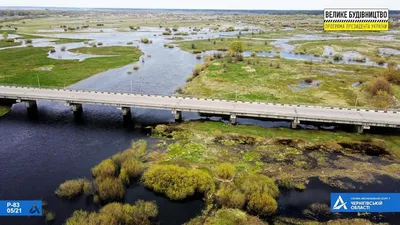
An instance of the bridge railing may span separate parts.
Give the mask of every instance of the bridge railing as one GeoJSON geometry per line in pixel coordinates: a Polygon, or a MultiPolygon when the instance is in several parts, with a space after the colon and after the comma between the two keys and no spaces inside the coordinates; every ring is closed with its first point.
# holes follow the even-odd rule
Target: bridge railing
{"type": "MultiPolygon", "coordinates": [[[[234,97],[230,97],[226,98],[210,96],[212,97],[197,95],[190,95],[177,93],[173,91],[158,92],[150,91],[152,92],[126,89],[101,89],[97,88],[93,89],[79,89],[68,87],[44,86],[39,87],[43,89],[64,90],[64,91],[81,92],[108,93],[110,94],[113,93],[132,94],[144,96],[155,96],[173,98],[171,97],[180,98],[191,99],[206,100],[228,102],[226,101],[233,102],[246,103],[261,104],[281,106],[293,106],[309,108],[322,108],[346,110],[372,111],[381,112],[387,112],[400,113],[400,107],[384,108],[369,107],[359,106],[350,106],[330,105],[307,103],[288,103],[265,101],[251,101],[244,97],[239,94],[234,97]]],[[[0,84],[0,87],[14,87],[32,89],[36,89],[40,86],[29,85],[0,84]]]]}

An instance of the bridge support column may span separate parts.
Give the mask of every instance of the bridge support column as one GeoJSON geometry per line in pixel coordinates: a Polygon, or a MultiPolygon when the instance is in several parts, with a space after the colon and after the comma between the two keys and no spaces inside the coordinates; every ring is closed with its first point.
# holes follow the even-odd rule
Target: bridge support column
{"type": "Polygon", "coordinates": [[[231,114],[230,117],[230,121],[232,125],[236,125],[237,123],[237,118],[235,114],[231,114]]]}
{"type": "Polygon", "coordinates": [[[74,114],[81,114],[83,113],[83,109],[82,104],[71,104],[72,108],[74,114]]]}
{"type": "Polygon", "coordinates": [[[292,129],[296,129],[297,127],[298,124],[299,126],[300,122],[296,117],[291,123],[291,127],[292,129]]]}
{"type": "Polygon", "coordinates": [[[131,115],[131,108],[129,107],[123,107],[121,108],[123,116],[126,117],[130,117],[131,115]]]}
{"type": "Polygon", "coordinates": [[[183,112],[179,111],[174,110],[174,111],[171,112],[174,114],[175,121],[178,122],[182,121],[182,113],[183,112]]]}
{"type": "Polygon", "coordinates": [[[370,126],[364,125],[356,125],[355,128],[356,128],[356,132],[360,134],[362,134],[364,131],[364,129],[370,129],[370,126]]]}
{"type": "Polygon", "coordinates": [[[37,104],[35,100],[29,100],[31,101],[26,101],[25,103],[27,110],[37,110],[37,104]]]}

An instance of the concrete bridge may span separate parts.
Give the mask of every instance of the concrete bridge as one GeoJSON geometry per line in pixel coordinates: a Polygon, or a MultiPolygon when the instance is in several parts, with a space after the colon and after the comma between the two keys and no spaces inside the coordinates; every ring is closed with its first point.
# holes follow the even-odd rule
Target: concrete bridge
{"type": "Polygon", "coordinates": [[[10,100],[17,102],[25,102],[27,109],[37,109],[36,100],[43,100],[63,102],[72,107],[73,113],[82,113],[82,105],[87,104],[103,105],[116,107],[122,110],[124,116],[131,116],[131,107],[171,110],[174,115],[176,120],[181,120],[183,111],[190,112],[194,112],[217,115],[228,115],[232,124],[236,124],[237,117],[267,118],[274,119],[287,120],[291,121],[292,128],[294,128],[303,121],[339,124],[350,124],[356,126],[358,132],[362,133],[364,129],[368,129],[373,126],[380,127],[387,127],[400,128],[400,112],[395,111],[373,110],[329,107],[266,103],[246,102],[206,99],[163,96],[105,92],[71,90],[61,89],[47,89],[7,86],[0,86],[0,99],[7,101],[10,100]]]}

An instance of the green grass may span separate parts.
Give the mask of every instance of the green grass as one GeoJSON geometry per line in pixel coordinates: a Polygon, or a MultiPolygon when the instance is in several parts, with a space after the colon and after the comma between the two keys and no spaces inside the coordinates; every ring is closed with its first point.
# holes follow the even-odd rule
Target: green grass
{"type": "Polygon", "coordinates": [[[10,111],[10,107],[6,106],[0,106],[0,117],[5,115],[6,114],[10,111]]]}
{"type": "MultiPolygon", "coordinates": [[[[357,95],[359,95],[358,106],[372,106],[369,97],[362,89],[365,84],[353,89],[352,84],[359,81],[367,81],[384,69],[380,68],[355,65],[317,63],[307,64],[303,61],[269,58],[245,58],[244,62],[234,63],[227,63],[225,59],[220,59],[213,62],[209,67],[193,80],[185,85],[183,94],[200,96],[200,97],[236,100],[236,89],[238,93],[237,99],[241,101],[273,102],[284,103],[328,105],[347,106],[354,106],[357,95]],[[311,79],[320,81],[320,86],[310,87],[298,87],[299,83],[304,82],[305,79],[311,79]],[[224,62],[227,68],[225,73],[223,66],[224,62]]],[[[394,89],[398,90],[396,84],[394,89]]]]}
{"type": "Polygon", "coordinates": [[[56,42],[55,40],[55,44],[61,44],[72,43],[79,42],[90,41],[90,39],[75,39],[65,38],[62,38],[58,39],[56,42]]]}
{"type": "Polygon", "coordinates": [[[19,42],[7,42],[3,40],[0,40],[0,48],[6,47],[17,46],[21,45],[21,43],[19,42]]]}
{"type": "MultiPolygon", "coordinates": [[[[211,39],[210,41],[206,40],[200,40],[180,42],[176,42],[175,44],[178,44],[181,49],[182,50],[193,53],[193,51],[216,50],[229,50],[229,44],[233,41],[237,41],[237,39],[231,38],[224,38],[222,42],[220,37],[217,39],[211,39]],[[193,49],[191,44],[195,44],[195,48],[193,49]],[[216,44],[213,44],[215,40],[216,44]]],[[[270,45],[270,41],[248,40],[243,39],[244,47],[244,51],[272,51],[272,46],[270,45]],[[266,46],[265,44],[266,41],[266,46]]]]}
{"type": "Polygon", "coordinates": [[[20,48],[3,50],[0,56],[0,83],[6,84],[29,85],[37,85],[37,76],[40,80],[41,86],[51,86],[62,87],[65,85],[70,85],[88,77],[107,70],[120,67],[137,61],[142,53],[134,47],[113,47],[91,48],[83,48],[75,49],[74,52],[89,53],[103,55],[117,55],[115,56],[94,58],[90,58],[80,62],[77,60],[59,60],[47,58],[47,55],[51,48],[20,48]],[[52,67],[52,71],[43,71],[41,67],[52,67]]]}

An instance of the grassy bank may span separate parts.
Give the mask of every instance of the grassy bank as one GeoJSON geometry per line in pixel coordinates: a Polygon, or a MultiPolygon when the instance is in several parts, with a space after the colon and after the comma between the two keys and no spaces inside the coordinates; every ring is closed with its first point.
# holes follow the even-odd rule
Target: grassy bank
{"type": "Polygon", "coordinates": [[[21,43],[19,42],[9,42],[2,40],[0,40],[0,48],[6,47],[17,46],[21,45],[21,43]]]}
{"type": "Polygon", "coordinates": [[[56,86],[61,87],[70,85],[91,76],[109,69],[116,68],[138,61],[142,52],[133,47],[118,47],[86,48],[81,48],[73,50],[75,52],[92,52],[92,54],[107,55],[117,55],[115,56],[94,58],[90,58],[80,62],[77,60],[57,60],[48,58],[47,55],[51,48],[22,48],[3,50],[0,56],[0,83],[6,84],[29,85],[37,86],[39,76],[41,86],[56,86]],[[52,68],[50,71],[42,70],[43,67],[52,68]]]}
{"type": "Polygon", "coordinates": [[[10,107],[6,106],[0,106],[0,117],[5,115],[6,114],[10,111],[10,107]]]}
{"type": "Polygon", "coordinates": [[[209,67],[198,76],[184,86],[184,94],[193,95],[209,98],[217,98],[235,100],[237,91],[237,99],[243,101],[277,102],[282,103],[301,103],[325,105],[354,106],[358,95],[358,106],[371,106],[372,102],[368,94],[362,90],[367,87],[366,82],[373,78],[373,76],[381,72],[383,69],[376,67],[371,67],[355,65],[320,63],[282,59],[278,58],[266,58],[259,57],[255,58],[245,58],[243,62],[237,62],[229,63],[226,58],[213,61],[209,67]],[[357,87],[351,85],[357,82],[361,82],[364,84],[357,87]]]}
{"type": "MultiPolygon", "coordinates": [[[[191,53],[195,53],[196,51],[217,50],[225,50],[225,51],[229,50],[229,46],[232,41],[237,41],[237,39],[235,38],[216,38],[218,39],[202,40],[189,41],[179,42],[174,43],[180,46],[179,47],[183,50],[191,53]]],[[[270,45],[270,41],[248,40],[247,38],[246,40],[242,40],[244,44],[244,51],[272,51],[272,46],[270,45]]]]}

